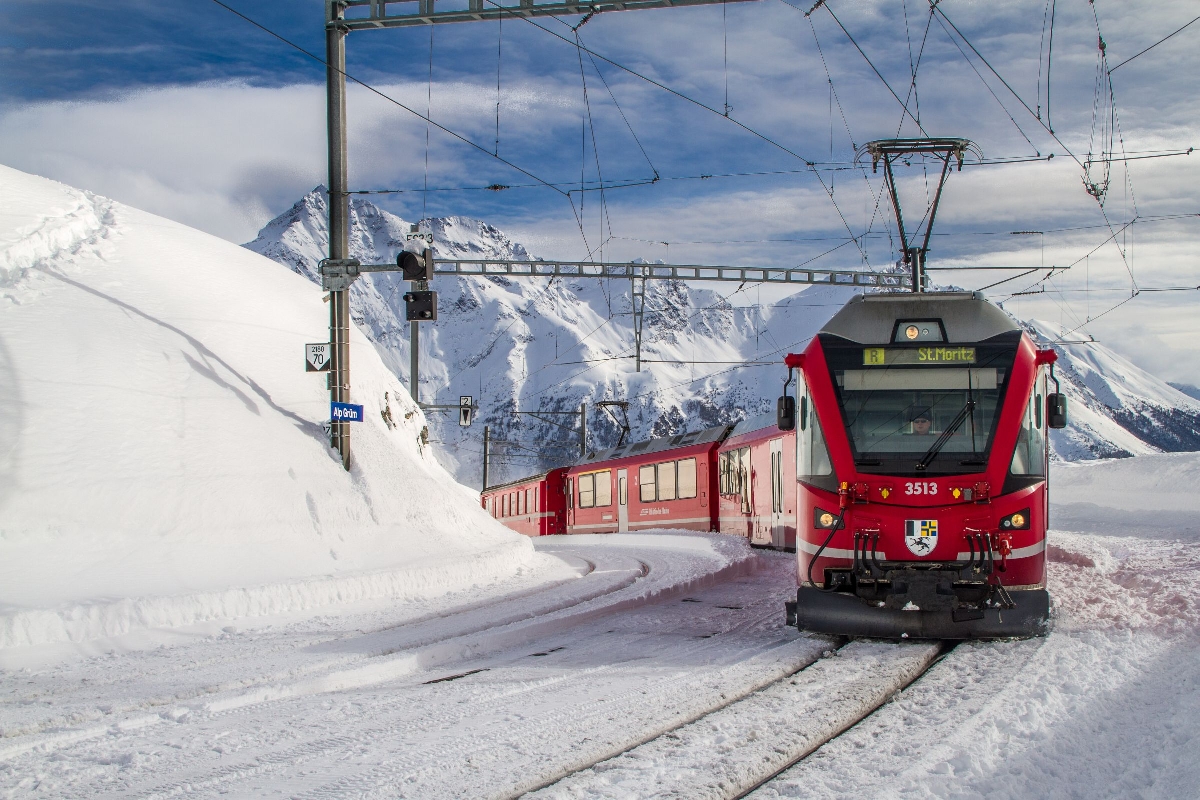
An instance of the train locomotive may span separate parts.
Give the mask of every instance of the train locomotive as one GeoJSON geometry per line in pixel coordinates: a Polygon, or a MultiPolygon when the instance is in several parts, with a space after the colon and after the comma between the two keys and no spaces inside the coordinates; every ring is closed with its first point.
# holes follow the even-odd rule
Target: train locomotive
{"type": "Polygon", "coordinates": [[[678,528],[739,534],[755,545],[797,552],[797,601],[787,603],[788,623],[809,631],[843,635],[953,639],[1025,637],[1045,633],[1049,614],[1045,577],[1048,476],[1048,429],[1066,425],[1066,404],[1061,392],[1048,390],[1056,354],[1039,348],[1006,314],[977,293],[866,294],[854,298],[825,325],[803,353],[787,355],[788,379],[775,415],[589,453],[577,463],[484,490],[481,504],[505,525],[528,535],[625,532],[653,528],[678,528]]]}
{"type": "Polygon", "coordinates": [[[1045,585],[1048,472],[1047,429],[1066,426],[1066,402],[1060,391],[1047,392],[1056,355],[1052,349],[1038,350],[1025,332],[979,293],[868,294],[854,298],[825,325],[802,354],[788,354],[789,381],[798,372],[795,398],[786,394],[779,401],[779,425],[796,433],[798,590],[796,602],[787,604],[788,621],[804,630],[845,635],[952,639],[1022,637],[1044,634],[1049,620],[1049,597],[1045,585]]]}

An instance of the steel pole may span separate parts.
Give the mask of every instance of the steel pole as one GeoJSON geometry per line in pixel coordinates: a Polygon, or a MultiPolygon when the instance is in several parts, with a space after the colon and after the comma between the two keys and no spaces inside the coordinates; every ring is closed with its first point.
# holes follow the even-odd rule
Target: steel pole
{"type": "Polygon", "coordinates": [[[490,426],[485,424],[483,436],[482,491],[486,491],[489,484],[490,435],[490,426]]]}
{"type": "Polygon", "coordinates": [[[410,321],[410,394],[414,402],[419,403],[419,323],[416,321],[410,321]]]}
{"type": "MultiPolygon", "coordinates": [[[[345,4],[337,0],[328,0],[326,7],[327,116],[329,192],[329,259],[338,261],[349,258],[349,215],[346,118],[345,39],[346,31],[343,22],[345,4]]],[[[349,292],[348,288],[330,292],[330,338],[332,346],[330,397],[332,402],[347,402],[349,398],[349,292]]],[[[350,447],[349,422],[331,421],[331,446],[338,450],[345,470],[350,468],[350,447]]]]}
{"type": "Polygon", "coordinates": [[[580,408],[580,452],[581,458],[586,457],[587,449],[586,409],[586,403],[581,403],[580,408]]]}

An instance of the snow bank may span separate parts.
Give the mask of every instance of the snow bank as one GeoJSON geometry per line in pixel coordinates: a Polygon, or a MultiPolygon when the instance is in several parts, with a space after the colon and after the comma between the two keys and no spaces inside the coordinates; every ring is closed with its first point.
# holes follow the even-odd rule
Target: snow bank
{"type": "Polygon", "coordinates": [[[303,372],[303,344],[328,338],[328,310],[311,283],[257,254],[175,223],[54,182],[0,166],[0,467],[0,647],[110,636],[137,628],[270,613],[370,597],[428,596],[530,569],[542,563],[527,539],[506,530],[478,508],[477,494],[453,482],[422,441],[423,415],[357,329],[351,336],[352,402],[364,404],[366,421],[353,427],[354,464],[347,473],[327,445],[321,423],[329,417],[324,375],[303,372]]]}
{"type": "Polygon", "coordinates": [[[1051,532],[1048,549],[1050,590],[1057,606],[1057,624],[1065,630],[1145,631],[1166,637],[1200,632],[1200,496],[1193,489],[1200,477],[1200,454],[1176,453],[1080,464],[1054,464],[1051,476],[1051,532]]]}

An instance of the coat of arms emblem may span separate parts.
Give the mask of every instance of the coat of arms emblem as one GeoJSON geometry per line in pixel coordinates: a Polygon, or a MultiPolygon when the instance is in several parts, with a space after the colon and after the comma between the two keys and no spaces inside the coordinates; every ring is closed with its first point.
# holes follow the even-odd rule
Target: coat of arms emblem
{"type": "Polygon", "coordinates": [[[938,534],[938,520],[905,520],[905,544],[914,555],[923,556],[930,554],[936,546],[938,534]]]}

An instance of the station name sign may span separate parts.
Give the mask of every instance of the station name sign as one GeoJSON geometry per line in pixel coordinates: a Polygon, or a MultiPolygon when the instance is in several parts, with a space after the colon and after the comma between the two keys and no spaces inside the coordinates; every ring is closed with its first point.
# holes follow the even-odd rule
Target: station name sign
{"type": "Polygon", "coordinates": [[[863,348],[863,366],[930,365],[963,364],[976,364],[976,347],[931,346],[915,348],[863,348]]]}

